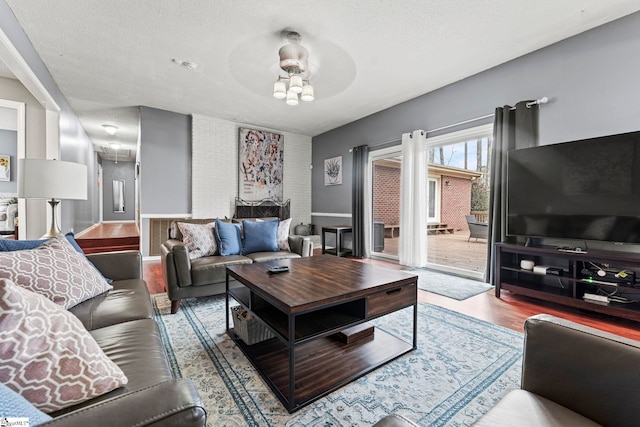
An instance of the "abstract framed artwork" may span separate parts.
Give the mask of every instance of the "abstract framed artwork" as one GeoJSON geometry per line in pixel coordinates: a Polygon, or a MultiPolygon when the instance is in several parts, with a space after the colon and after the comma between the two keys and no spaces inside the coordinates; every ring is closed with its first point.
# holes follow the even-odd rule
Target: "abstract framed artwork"
{"type": "Polygon", "coordinates": [[[265,199],[272,199],[276,201],[282,201],[283,195],[283,168],[284,148],[283,135],[254,129],[239,128],[239,197],[244,200],[253,201],[265,199]]]}
{"type": "Polygon", "coordinates": [[[342,184],[342,156],[338,156],[324,160],[324,182],[325,186],[336,185],[342,184]]]}
{"type": "Polygon", "coordinates": [[[8,155],[0,155],[0,181],[10,181],[10,156],[8,155]]]}

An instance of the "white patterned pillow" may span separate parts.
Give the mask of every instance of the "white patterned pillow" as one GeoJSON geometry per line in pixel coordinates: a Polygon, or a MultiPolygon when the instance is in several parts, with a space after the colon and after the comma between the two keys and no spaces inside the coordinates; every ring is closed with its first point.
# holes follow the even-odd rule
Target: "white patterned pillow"
{"type": "Polygon", "coordinates": [[[9,252],[0,252],[0,278],[9,279],[23,287],[46,297],[55,303],[68,309],[88,299],[112,289],[114,289],[86,258],[83,254],[78,253],[63,235],[49,240],[34,249],[9,252]]]}
{"type": "Polygon", "coordinates": [[[290,232],[290,225],[292,220],[293,219],[289,218],[285,220],[280,221],[277,232],[277,236],[278,248],[281,250],[290,251],[289,241],[288,240],[290,232]]]}
{"type": "Polygon", "coordinates": [[[106,356],[94,339],[74,315],[42,296],[21,287],[6,279],[0,279],[0,382],[15,391],[43,412],[53,412],[98,396],[126,384],[128,380],[120,368],[106,356]]]}
{"type": "Polygon", "coordinates": [[[204,256],[215,255],[217,251],[217,246],[213,230],[215,226],[215,222],[212,222],[204,224],[196,224],[180,222],[179,221],[178,226],[183,236],[183,241],[187,247],[190,259],[196,259],[204,256]]]}

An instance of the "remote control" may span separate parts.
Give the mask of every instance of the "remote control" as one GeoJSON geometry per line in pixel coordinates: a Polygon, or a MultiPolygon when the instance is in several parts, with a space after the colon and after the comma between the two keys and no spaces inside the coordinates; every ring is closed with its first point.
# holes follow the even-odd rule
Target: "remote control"
{"type": "Polygon", "coordinates": [[[272,266],[274,267],[269,267],[267,271],[271,274],[276,274],[290,271],[288,266],[272,266]]]}

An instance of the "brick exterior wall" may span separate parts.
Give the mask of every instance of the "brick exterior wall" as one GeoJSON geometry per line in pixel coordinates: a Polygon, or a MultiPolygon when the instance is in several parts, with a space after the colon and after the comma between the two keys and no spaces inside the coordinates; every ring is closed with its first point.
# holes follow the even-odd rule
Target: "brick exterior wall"
{"type": "MultiPolygon", "coordinates": [[[[386,225],[399,225],[400,199],[400,169],[377,165],[374,170],[373,197],[373,220],[382,222],[386,225]]],[[[472,180],[443,175],[440,180],[441,190],[440,222],[445,223],[456,231],[469,230],[464,216],[470,213],[471,205],[471,194],[472,180]]]]}
{"type": "Polygon", "coordinates": [[[373,197],[373,218],[374,222],[382,222],[386,225],[399,225],[400,199],[400,168],[396,168],[376,165],[374,170],[373,197]]]}
{"type": "Polygon", "coordinates": [[[469,230],[464,216],[470,213],[471,203],[471,190],[472,182],[468,179],[452,177],[444,175],[441,178],[441,223],[445,223],[456,231],[463,230],[469,230]]]}

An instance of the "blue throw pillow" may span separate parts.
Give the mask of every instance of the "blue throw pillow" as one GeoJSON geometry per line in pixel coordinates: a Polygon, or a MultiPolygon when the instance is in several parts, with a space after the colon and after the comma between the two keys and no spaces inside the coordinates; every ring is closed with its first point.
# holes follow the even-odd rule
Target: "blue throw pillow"
{"type": "Polygon", "coordinates": [[[34,249],[42,244],[47,240],[16,240],[0,239],[0,251],[5,252],[10,252],[20,250],[27,250],[34,249]]]}
{"type": "Polygon", "coordinates": [[[75,239],[74,234],[73,232],[69,232],[65,234],[66,239],[69,241],[76,251],[84,255],[85,254],[84,252],[78,244],[75,239]]]}
{"type": "Polygon", "coordinates": [[[52,419],[50,416],[40,411],[27,400],[23,397],[5,385],[0,383],[0,417],[17,418],[28,418],[29,422],[29,425],[34,426],[48,421],[52,419]]]}
{"type": "Polygon", "coordinates": [[[244,239],[243,240],[243,254],[248,254],[256,252],[271,252],[278,251],[277,233],[278,229],[279,221],[274,221],[256,222],[243,220],[244,239]]]}
{"type": "Polygon", "coordinates": [[[239,225],[225,222],[217,219],[215,224],[214,233],[218,247],[221,256],[238,255],[242,253],[242,243],[239,225]]]}

